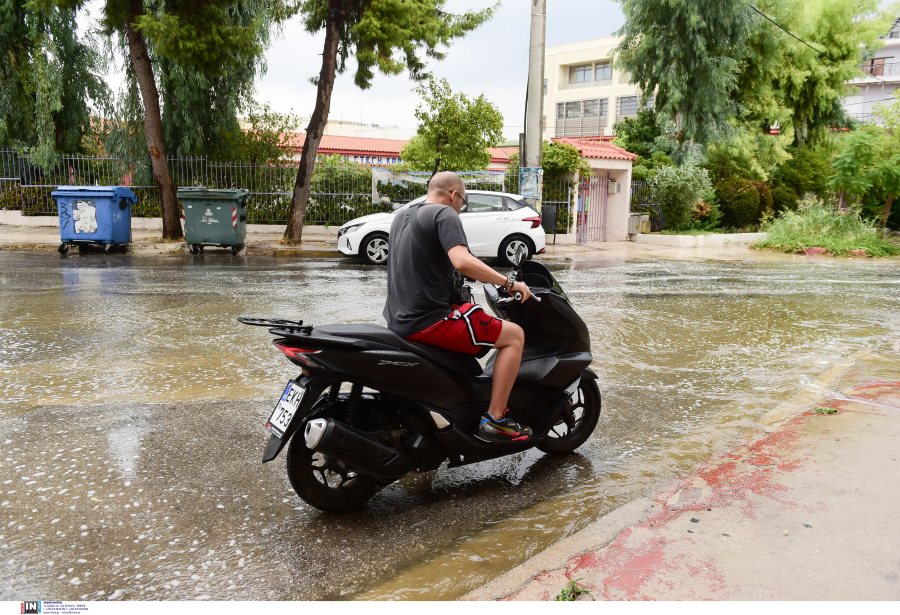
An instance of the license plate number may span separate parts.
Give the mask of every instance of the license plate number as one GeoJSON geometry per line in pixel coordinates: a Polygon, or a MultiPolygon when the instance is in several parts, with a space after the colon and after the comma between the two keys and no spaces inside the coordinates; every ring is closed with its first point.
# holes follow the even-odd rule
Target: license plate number
{"type": "Polygon", "coordinates": [[[266,427],[272,434],[280,438],[284,438],[284,433],[290,423],[302,400],[305,391],[304,387],[293,382],[289,382],[275,408],[267,422],[266,427]]]}

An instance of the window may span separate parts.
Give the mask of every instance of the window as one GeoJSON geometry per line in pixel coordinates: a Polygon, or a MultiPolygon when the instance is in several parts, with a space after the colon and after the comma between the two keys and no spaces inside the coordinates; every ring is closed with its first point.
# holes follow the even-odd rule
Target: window
{"type": "Polygon", "coordinates": [[[572,66],[569,69],[569,83],[579,83],[591,81],[593,65],[589,64],[588,65],[572,66]]]}
{"type": "Polygon", "coordinates": [[[547,94],[548,84],[548,79],[544,79],[543,82],[543,92],[545,96],[547,94]]]}
{"type": "Polygon", "coordinates": [[[508,198],[505,199],[506,206],[508,210],[513,211],[529,206],[527,202],[515,200],[508,198]]]}
{"type": "Polygon", "coordinates": [[[590,99],[581,101],[570,101],[557,103],[555,137],[599,136],[603,134],[603,128],[607,125],[608,107],[608,99],[590,99]]]}
{"type": "Polygon", "coordinates": [[[636,96],[631,96],[627,97],[619,97],[619,110],[618,115],[621,116],[637,115],[638,97],[636,96]]]}
{"type": "Polygon", "coordinates": [[[863,68],[863,73],[874,76],[881,76],[884,74],[884,70],[885,58],[877,58],[869,61],[863,68]]]}
{"type": "Polygon", "coordinates": [[[502,198],[499,196],[483,194],[473,194],[467,195],[468,205],[466,212],[471,213],[480,213],[491,212],[495,213],[504,211],[503,202],[502,198]]]}
{"type": "Polygon", "coordinates": [[[612,70],[611,66],[607,63],[597,63],[595,71],[595,81],[612,80],[612,70]]]}

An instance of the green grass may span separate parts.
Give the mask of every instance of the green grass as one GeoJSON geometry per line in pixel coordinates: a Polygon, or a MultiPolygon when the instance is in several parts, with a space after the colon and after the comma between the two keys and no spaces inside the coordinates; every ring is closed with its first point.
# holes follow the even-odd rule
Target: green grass
{"type": "Polygon", "coordinates": [[[591,592],[577,583],[582,579],[569,580],[570,581],[560,592],[555,598],[555,601],[575,601],[580,594],[588,594],[591,592]]]}
{"type": "Polygon", "coordinates": [[[809,206],[803,207],[797,211],[788,211],[772,221],[763,230],[769,234],[766,239],[754,244],[758,248],[791,253],[800,252],[808,248],[819,247],[826,249],[830,254],[840,256],[853,256],[850,250],[865,250],[867,256],[880,257],[900,254],[900,248],[886,240],[875,222],[861,218],[857,213],[850,211],[838,211],[819,202],[812,202],[809,206]]]}
{"type": "Polygon", "coordinates": [[[813,412],[818,414],[822,414],[829,415],[838,413],[838,409],[827,407],[821,406],[814,409],[813,412]]]}

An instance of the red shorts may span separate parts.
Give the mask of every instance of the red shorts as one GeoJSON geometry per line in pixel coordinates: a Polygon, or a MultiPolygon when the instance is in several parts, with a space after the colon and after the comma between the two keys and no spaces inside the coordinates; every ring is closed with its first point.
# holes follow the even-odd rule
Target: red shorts
{"type": "Polygon", "coordinates": [[[483,356],[493,347],[499,337],[502,327],[502,321],[489,315],[478,304],[466,303],[456,309],[448,316],[441,321],[424,330],[407,337],[408,341],[436,346],[473,355],[483,356]]]}

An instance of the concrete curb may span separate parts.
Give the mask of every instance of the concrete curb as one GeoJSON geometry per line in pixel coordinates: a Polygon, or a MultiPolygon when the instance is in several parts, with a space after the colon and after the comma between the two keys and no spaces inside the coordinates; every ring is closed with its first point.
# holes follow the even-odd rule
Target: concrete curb
{"type": "Polygon", "coordinates": [[[728,245],[744,245],[754,243],[766,238],[767,233],[736,233],[732,234],[690,235],[650,235],[640,234],[631,236],[631,242],[686,248],[713,247],[720,247],[728,245]]]}
{"type": "MultiPolygon", "coordinates": [[[[254,244],[248,243],[238,254],[238,256],[265,256],[315,258],[340,258],[344,257],[335,249],[329,249],[328,244],[318,244],[287,247],[269,244],[254,244]]],[[[133,242],[128,244],[126,253],[130,255],[143,256],[167,256],[190,255],[186,243],[155,243],[133,242]]],[[[0,251],[29,251],[56,252],[59,243],[0,244],[0,251]]],[[[212,247],[201,256],[231,255],[229,250],[225,249],[212,247]]],[[[96,248],[92,248],[91,252],[98,253],[103,252],[96,248]]],[[[73,254],[71,248],[69,254],[73,254]]],[[[73,251],[78,254],[77,250],[73,251]]]]}

